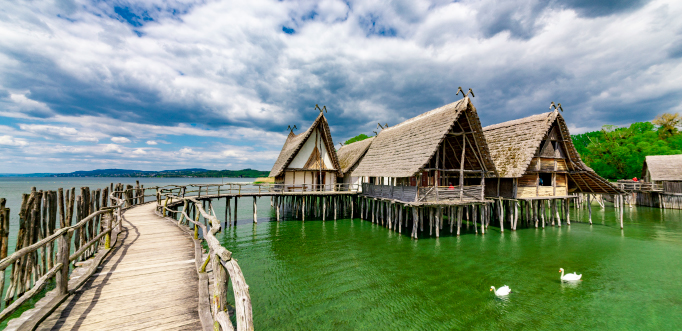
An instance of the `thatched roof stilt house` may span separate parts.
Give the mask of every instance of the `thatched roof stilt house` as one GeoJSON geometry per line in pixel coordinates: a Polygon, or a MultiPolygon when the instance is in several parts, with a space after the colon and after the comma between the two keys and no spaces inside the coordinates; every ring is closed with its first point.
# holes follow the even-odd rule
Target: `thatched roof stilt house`
{"type": "Polygon", "coordinates": [[[338,181],[349,186],[352,190],[357,190],[362,181],[362,177],[355,177],[351,175],[351,172],[356,169],[362,159],[365,155],[374,139],[373,137],[342,146],[337,152],[337,154],[341,168],[342,177],[338,181]]]}
{"type": "Polygon", "coordinates": [[[620,190],[601,177],[584,164],[573,144],[566,123],[558,111],[553,111],[493,125],[483,128],[484,133],[499,177],[488,181],[486,187],[486,196],[515,199],[534,198],[566,198],[572,192],[619,194],[620,190]]]}
{"type": "Polygon", "coordinates": [[[297,135],[292,132],[288,135],[281,152],[270,173],[269,177],[275,177],[275,184],[283,184],[284,191],[327,191],[335,189],[336,179],[341,169],[334,146],[327,121],[321,112],[311,126],[304,132],[297,135]]]}
{"type": "Polygon", "coordinates": [[[480,202],[484,200],[482,188],[486,177],[492,176],[495,171],[495,166],[490,156],[477,113],[469,97],[430,111],[383,130],[375,137],[365,155],[351,174],[355,177],[369,177],[370,183],[363,184],[363,194],[404,202],[427,203],[457,203],[480,202]]]}

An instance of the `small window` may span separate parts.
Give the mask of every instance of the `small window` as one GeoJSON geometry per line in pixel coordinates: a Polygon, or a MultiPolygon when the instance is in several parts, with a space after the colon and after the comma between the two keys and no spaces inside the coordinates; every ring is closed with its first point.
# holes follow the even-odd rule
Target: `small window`
{"type": "Polygon", "coordinates": [[[550,173],[540,173],[539,176],[539,181],[538,185],[541,186],[552,186],[552,174],[550,173]]]}

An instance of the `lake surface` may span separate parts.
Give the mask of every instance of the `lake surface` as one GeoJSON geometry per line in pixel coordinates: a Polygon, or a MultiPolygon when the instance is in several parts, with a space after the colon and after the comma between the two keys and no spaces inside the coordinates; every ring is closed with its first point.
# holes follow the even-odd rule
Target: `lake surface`
{"type": "MultiPolygon", "coordinates": [[[[571,209],[573,225],[540,229],[520,227],[518,231],[500,233],[498,228],[491,225],[485,235],[477,235],[463,225],[461,237],[451,236],[446,223],[439,239],[422,236],[415,240],[382,227],[360,219],[331,221],[311,220],[274,222],[268,198],[259,199],[259,224],[253,226],[251,198],[239,200],[239,226],[227,229],[218,236],[239,262],[250,288],[256,330],[397,330],[504,329],[568,330],[592,329],[627,330],[672,330],[682,328],[682,211],[653,209],[645,207],[626,208],[624,214],[625,229],[621,231],[613,208],[607,203],[605,210],[595,204],[593,208],[593,226],[575,220],[587,218],[586,210],[571,209]],[[559,281],[561,266],[568,271],[582,273],[584,281],[574,286],[559,281]],[[489,290],[490,286],[509,285],[513,292],[505,299],[498,299],[489,290]]],[[[31,186],[46,189],[87,186],[98,189],[112,182],[134,183],[135,179],[115,178],[24,178],[21,183],[15,178],[0,178],[0,196],[20,202],[20,194],[29,192],[31,186]]],[[[147,186],[163,184],[220,183],[221,179],[176,178],[160,179],[141,178],[141,183],[147,186]]],[[[224,215],[224,200],[213,204],[217,214],[224,215]]],[[[18,213],[18,206],[12,209],[13,221],[18,213]]],[[[229,179],[233,181],[250,181],[246,179],[229,179]]]]}

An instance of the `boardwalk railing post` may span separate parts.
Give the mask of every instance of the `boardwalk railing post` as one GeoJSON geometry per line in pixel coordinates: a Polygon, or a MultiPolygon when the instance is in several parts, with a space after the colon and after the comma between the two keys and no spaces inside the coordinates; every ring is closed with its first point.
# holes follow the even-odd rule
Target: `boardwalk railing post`
{"type": "Polygon", "coordinates": [[[110,249],[111,241],[111,230],[113,223],[113,210],[110,210],[110,211],[106,213],[104,219],[106,223],[106,227],[105,228],[107,232],[105,236],[105,249],[110,249]]]}
{"type": "MultiPolygon", "coordinates": [[[[194,239],[198,239],[198,231],[199,227],[195,224],[194,225],[194,239]]],[[[199,223],[200,213],[196,213],[195,222],[198,223],[199,223]]]]}
{"type": "MultiPolygon", "coordinates": [[[[221,319],[219,312],[225,312],[227,308],[227,291],[228,277],[227,272],[221,262],[220,256],[214,255],[211,259],[214,279],[213,304],[213,308],[212,310],[215,323],[219,323],[221,319]]],[[[225,321],[230,323],[230,327],[232,326],[229,320],[225,321]]],[[[227,324],[224,321],[222,324],[227,324]]]]}
{"type": "Polygon", "coordinates": [[[56,274],[56,284],[57,290],[59,295],[63,295],[68,293],[69,269],[70,265],[69,256],[70,252],[71,236],[71,229],[63,233],[59,238],[58,244],[57,263],[61,263],[62,267],[60,271],[56,274]]]}

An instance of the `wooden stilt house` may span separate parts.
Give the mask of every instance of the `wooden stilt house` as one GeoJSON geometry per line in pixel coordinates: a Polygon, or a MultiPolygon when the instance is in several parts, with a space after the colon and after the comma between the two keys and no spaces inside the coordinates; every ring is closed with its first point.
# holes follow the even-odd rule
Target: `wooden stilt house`
{"type": "Polygon", "coordinates": [[[280,154],[271,171],[269,176],[275,178],[275,183],[285,191],[328,191],[335,190],[336,178],[340,173],[340,166],[334,146],[327,121],[321,112],[311,126],[304,132],[297,135],[292,132],[288,135],[280,154]]]}
{"type": "Polygon", "coordinates": [[[642,178],[647,182],[653,184],[651,190],[655,190],[658,188],[666,193],[682,193],[682,155],[651,155],[646,157],[643,165],[642,178]]]}
{"type": "Polygon", "coordinates": [[[337,181],[352,190],[359,190],[363,181],[363,177],[352,176],[352,171],[356,169],[362,159],[365,155],[375,137],[373,137],[366,139],[342,146],[337,152],[337,154],[341,168],[342,177],[337,181]]]}
{"type": "Polygon", "coordinates": [[[622,192],[583,163],[572,142],[566,123],[557,110],[485,127],[483,130],[499,177],[486,182],[486,196],[514,199],[543,198],[566,198],[573,192],[617,194],[622,192]]]}
{"type": "Polygon", "coordinates": [[[383,130],[375,137],[365,155],[351,175],[355,177],[368,177],[369,182],[364,184],[362,188],[364,195],[396,201],[429,204],[449,204],[479,202],[484,200],[484,188],[486,177],[492,177],[495,171],[495,166],[490,156],[475,107],[468,97],[461,100],[430,111],[383,130]]]}

